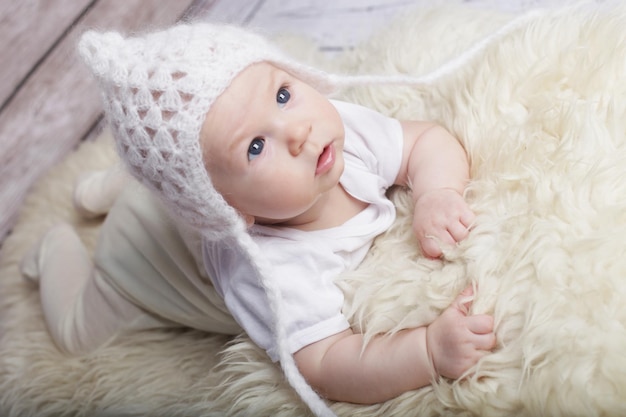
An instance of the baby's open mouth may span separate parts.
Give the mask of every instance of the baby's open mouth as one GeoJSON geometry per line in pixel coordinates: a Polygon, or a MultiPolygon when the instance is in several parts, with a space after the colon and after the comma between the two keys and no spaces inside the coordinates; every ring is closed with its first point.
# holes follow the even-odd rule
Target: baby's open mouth
{"type": "Polygon", "coordinates": [[[335,151],[333,146],[330,144],[324,148],[321,154],[318,159],[316,171],[316,175],[320,175],[326,173],[331,169],[334,164],[335,158],[335,151]]]}

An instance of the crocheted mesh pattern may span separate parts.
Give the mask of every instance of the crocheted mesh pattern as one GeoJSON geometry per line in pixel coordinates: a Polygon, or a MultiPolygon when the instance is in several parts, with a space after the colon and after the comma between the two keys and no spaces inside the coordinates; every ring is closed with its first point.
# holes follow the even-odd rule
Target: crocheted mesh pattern
{"type": "Polygon", "coordinates": [[[177,25],[166,30],[126,39],[116,32],[100,33],[91,31],[84,34],[79,44],[79,51],[100,83],[106,115],[113,131],[120,156],[134,176],[162,197],[171,210],[186,222],[199,229],[210,239],[220,239],[240,232],[245,226],[235,211],[214,188],[203,162],[200,133],[206,115],[215,100],[244,68],[255,62],[269,61],[305,79],[326,92],[332,87],[325,74],[290,61],[260,36],[236,27],[204,24],[177,25]]]}

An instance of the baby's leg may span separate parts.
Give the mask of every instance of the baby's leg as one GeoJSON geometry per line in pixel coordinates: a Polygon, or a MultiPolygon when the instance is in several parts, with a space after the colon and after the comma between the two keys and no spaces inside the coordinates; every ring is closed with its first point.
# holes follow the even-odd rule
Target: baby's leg
{"type": "Polygon", "coordinates": [[[106,170],[88,172],[80,177],[75,187],[73,196],[74,206],[76,210],[82,217],[89,218],[94,218],[108,213],[124,186],[130,181],[131,177],[121,166],[117,165],[106,170]]]}
{"type": "Polygon", "coordinates": [[[148,327],[153,327],[154,323],[146,313],[121,296],[103,280],[99,277],[85,248],[71,226],[62,224],[51,229],[44,237],[38,246],[24,259],[22,266],[23,273],[32,281],[39,279],[41,303],[48,329],[54,341],[61,350],[73,354],[85,353],[101,345],[117,333],[120,329],[129,327],[131,323],[143,322],[148,327]]]}

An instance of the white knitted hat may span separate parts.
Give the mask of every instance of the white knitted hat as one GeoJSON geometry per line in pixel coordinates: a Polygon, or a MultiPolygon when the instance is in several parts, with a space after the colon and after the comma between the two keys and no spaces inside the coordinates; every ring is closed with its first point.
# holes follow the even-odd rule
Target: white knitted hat
{"type": "Polygon", "coordinates": [[[157,194],[176,215],[200,231],[208,239],[221,241],[239,251],[256,270],[260,283],[266,290],[269,304],[274,314],[274,330],[280,363],[289,382],[316,415],[331,416],[335,415],[306,382],[299,371],[285,341],[280,290],[269,279],[272,269],[248,233],[243,220],[214,188],[203,161],[199,137],[206,114],[216,99],[242,70],[253,63],[265,61],[270,62],[313,86],[322,93],[329,93],[339,86],[379,83],[398,83],[426,86],[453,72],[491,43],[535,17],[530,13],[511,22],[463,54],[434,72],[418,78],[407,76],[362,76],[350,77],[330,75],[292,61],[260,36],[238,27],[202,23],[177,25],[169,29],[126,39],[117,32],[99,33],[91,31],[84,34],[79,42],[79,52],[100,83],[106,114],[114,134],[119,155],[132,174],[157,194]]]}
{"type": "Polygon", "coordinates": [[[329,77],[324,73],[289,60],[263,38],[237,27],[205,24],[186,24],[132,38],[125,38],[117,32],[99,33],[91,31],[84,34],[79,42],[79,51],[99,82],[103,93],[105,111],[114,134],[119,154],[130,170],[140,181],[159,194],[176,214],[195,227],[203,231],[208,238],[217,239],[234,234],[234,229],[244,227],[236,213],[213,187],[203,162],[199,136],[206,114],[216,99],[242,70],[255,62],[268,61],[302,79],[324,93],[330,92],[333,87],[329,77]]]}

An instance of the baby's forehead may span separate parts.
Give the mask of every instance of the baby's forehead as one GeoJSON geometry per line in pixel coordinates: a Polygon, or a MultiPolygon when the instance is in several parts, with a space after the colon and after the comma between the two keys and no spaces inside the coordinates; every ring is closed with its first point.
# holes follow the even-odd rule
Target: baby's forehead
{"type": "Polygon", "coordinates": [[[280,76],[284,76],[297,78],[297,77],[279,66],[269,61],[260,61],[252,63],[244,68],[235,76],[233,78],[231,82],[226,88],[225,92],[229,91],[233,85],[244,84],[249,83],[248,87],[259,89],[265,88],[265,84],[280,76]]]}
{"type": "Polygon", "coordinates": [[[264,122],[263,114],[267,104],[276,99],[276,94],[281,87],[296,82],[302,82],[299,78],[277,65],[269,61],[260,61],[251,64],[241,70],[233,80],[215,100],[206,113],[201,132],[200,139],[204,149],[209,149],[214,146],[230,146],[231,142],[239,140],[242,136],[247,138],[246,134],[253,132],[256,127],[264,122]]]}
{"type": "Polygon", "coordinates": [[[275,88],[283,79],[293,77],[285,71],[266,61],[262,61],[250,65],[243,69],[221,93],[217,97],[208,110],[205,119],[205,125],[207,128],[215,125],[222,126],[226,121],[236,125],[242,121],[237,119],[237,116],[243,116],[246,114],[241,110],[247,107],[249,112],[252,104],[266,96],[271,98],[276,94],[275,88]]]}

